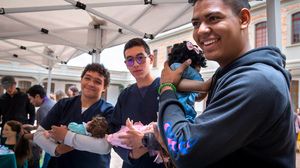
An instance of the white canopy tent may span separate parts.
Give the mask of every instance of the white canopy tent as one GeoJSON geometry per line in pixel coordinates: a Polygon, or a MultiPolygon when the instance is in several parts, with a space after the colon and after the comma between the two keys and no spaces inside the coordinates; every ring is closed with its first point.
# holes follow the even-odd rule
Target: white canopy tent
{"type": "MultiPolygon", "coordinates": [[[[69,60],[83,53],[88,53],[93,56],[93,62],[100,62],[100,54],[105,48],[110,47],[124,43],[134,37],[139,37],[151,39],[155,37],[158,33],[178,27],[185,24],[189,23],[192,15],[192,3],[186,0],[83,0],[79,1],[69,0],[64,1],[60,0],[28,0],[24,1],[12,0],[0,0],[0,59],[21,62],[28,62],[49,70],[49,81],[51,78],[51,70],[54,65],[58,63],[62,63],[66,64],[69,60]]],[[[48,82],[48,86],[52,82],[48,82]]]]}
{"type": "MultiPolygon", "coordinates": [[[[67,64],[69,60],[83,53],[88,53],[93,56],[93,62],[100,62],[100,53],[106,48],[118,45],[124,43],[134,37],[139,37],[151,39],[155,38],[160,33],[190,23],[192,16],[192,10],[193,0],[82,0],[78,1],[72,0],[28,0],[24,1],[14,0],[0,0],[0,60],[5,60],[21,62],[28,62],[49,70],[47,93],[50,93],[51,75],[51,71],[54,65],[58,63],[67,64]]],[[[280,6],[280,0],[271,1],[271,5],[267,4],[268,8],[273,9],[273,13],[276,13],[275,5],[280,6]]],[[[273,35],[268,35],[268,37],[276,37],[276,30],[273,35]]],[[[278,22],[276,22],[272,28],[278,27],[278,22]]],[[[269,39],[270,44],[277,40],[269,39]]],[[[268,13],[268,19],[274,15],[268,13]]]]}

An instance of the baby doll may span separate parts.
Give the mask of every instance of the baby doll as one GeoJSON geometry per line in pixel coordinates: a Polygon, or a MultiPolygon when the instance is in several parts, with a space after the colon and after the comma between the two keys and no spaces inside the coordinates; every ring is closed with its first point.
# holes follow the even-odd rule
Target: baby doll
{"type": "MultiPolygon", "coordinates": [[[[210,81],[206,83],[202,78],[201,74],[199,73],[201,68],[202,67],[206,67],[206,61],[202,51],[197,48],[198,47],[194,45],[190,42],[184,41],[185,42],[174,44],[174,45],[171,51],[172,52],[168,54],[168,59],[169,65],[172,70],[175,70],[181,66],[183,62],[184,62],[188,59],[191,59],[192,61],[191,65],[183,71],[182,78],[187,79],[199,81],[201,81],[201,87],[193,91],[208,91],[210,85],[210,81]]],[[[193,123],[196,116],[196,112],[193,107],[197,97],[202,96],[198,99],[203,100],[201,99],[205,98],[206,94],[200,94],[196,92],[181,92],[177,94],[178,98],[178,99],[183,105],[185,109],[186,115],[186,119],[193,123]]],[[[186,87],[186,89],[190,88],[192,83],[190,83],[183,85],[183,89],[180,90],[183,91],[186,87]]],[[[179,91],[182,85],[181,86],[177,86],[179,91]]]]}
{"type": "MultiPolygon", "coordinates": [[[[90,121],[86,123],[84,121],[82,124],[78,124],[74,122],[69,123],[68,128],[71,131],[79,134],[91,136],[97,138],[104,138],[105,136],[105,134],[109,134],[110,132],[110,128],[104,117],[100,117],[98,114],[97,116],[93,117],[94,118],[90,121]]],[[[48,139],[53,135],[47,131],[44,132],[47,139],[48,139]]]]}

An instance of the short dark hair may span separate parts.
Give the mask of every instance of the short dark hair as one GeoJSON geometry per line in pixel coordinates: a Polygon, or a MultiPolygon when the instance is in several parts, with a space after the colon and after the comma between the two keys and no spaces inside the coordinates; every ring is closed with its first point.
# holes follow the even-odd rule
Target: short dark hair
{"type": "Polygon", "coordinates": [[[103,64],[95,63],[90,63],[92,64],[88,64],[85,68],[82,73],[81,78],[82,79],[83,77],[88,71],[97,72],[101,75],[103,75],[105,79],[104,80],[104,85],[105,87],[109,85],[110,81],[110,74],[108,70],[108,69],[105,68],[103,64]]]}
{"type": "Polygon", "coordinates": [[[42,99],[46,97],[46,92],[44,88],[40,85],[35,85],[31,87],[25,92],[28,94],[33,97],[35,97],[38,93],[39,95],[42,99]]]}
{"type": "Polygon", "coordinates": [[[93,117],[92,121],[89,124],[87,128],[87,132],[90,132],[91,133],[93,137],[99,138],[103,138],[105,135],[106,134],[110,134],[110,128],[107,122],[104,117],[100,117],[98,114],[97,116],[93,117]]]}
{"type": "Polygon", "coordinates": [[[125,58],[125,51],[128,49],[132,48],[136,46],[143,46],[144,49],[148,56],[150,53],[150,49],[148,45],[143,39],[139,38],[134,38],[130,40],[125,44],[124,50],[123,53],[125,58]]]}
{"type": "MultiPolygon", "coordinates": [[[[244,8],[248,8],[246,9],[250,10],[250,3],[249,5],[248,0],[223,0],[223,2],[231,7],[232,11],[235,15],[238,15],[240,11],[244,8]]],[[[194,4],[198,1],[202,1],[200,0],[194,0],[194,4]]]]}
{"type": "Polygon", "coordinates": [[[204,56],[203,55],[203,51],[198,49],[199,48],[195,45],[192,45],[199,50],[199,55],[194,49],[190,50],[188,49],[187,44],[189,42],[185,41],[181,42],[183,43],[178,43],[174,44],[171,50],[171,51],[168,55],[169,61],[168,59],[169,65],[170,65],[176,62],[177,63],[182,63],[186,61],[186,60],[190,58],[192,60],[191,67],[195,68],[196,65],[200,65],[202,67],[206,67],[206,60],[204,56]]]}

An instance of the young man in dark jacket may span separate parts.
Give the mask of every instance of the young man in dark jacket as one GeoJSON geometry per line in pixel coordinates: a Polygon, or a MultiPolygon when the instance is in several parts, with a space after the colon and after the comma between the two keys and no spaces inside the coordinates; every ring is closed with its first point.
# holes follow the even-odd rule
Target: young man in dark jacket
{"type": "MultiPolygon", "coordinates": [[[[33,125],[34,124],[35,116],[35,107],[31,104],[29,99],[26,93],[22,92],[19,88],[16,88],[16,84],[17,84],[14,77],[9,75],[1,77],[1,83],[3,87],[6,91],[7,92],[0,96],[0,116],[2,120],[2,124],[1,125],[2,130],[5,123],[10,120],[15,120],[20,122],[23,124],[29,124],[33,125]]],[[[6,138],[1,138],[1,143],[4,143],[6,138]]]]}
{"type": "MultiPolygon", "coordinates": [[[[252,50],[248,38],[248,26],[250,22],[249,4],[247,0],[199,0],[195,3],[192,21],[194,28],[193,37],[197,44],[202,48],[207,59],[216,61],[220,66],[214,76],[207,102],[207,107],[202,114],[195,119],[195,124],[189,123],[185,118],[184,109],[178,100],[172,87],[167,85],[161,88],[159,119],[159,128],[161,136],[172,159],[178,167],[252,167],[282,167],[291,168],[295,167],[295,135],[293,115],[289,91],[291,79],[290,73],[284,69],[286,59],[276,47],[263,47],[252,50]]],[[[189,59],[177,71],[171,71],[166,62],[162,73],[161,84],[168,83],[176,85],[179,83],[182,71],[191,63],[189,59]]]]}

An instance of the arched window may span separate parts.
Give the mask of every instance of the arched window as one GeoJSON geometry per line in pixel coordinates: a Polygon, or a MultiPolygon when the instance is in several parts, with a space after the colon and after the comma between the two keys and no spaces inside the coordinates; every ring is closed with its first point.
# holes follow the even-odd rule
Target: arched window
{"type": "Polygon", "coordinates": [[[299,95],[298,97],[299,90],[298,85],[299,87],[299,81],[297,80],[293,80],[291,84],[291,88],[290,92],[292,104],[292,106],[294,109],[295,111],[298,107],[299,109],[298,101],[299,95]]]}
{"type": "Polygon", "coordinates": [[[31,82],[27,81],[19,81],[18,83],[20,84],[18,85],[21,91],[26,92],[31,86],[31,82]]]}
{"type": "Polygon", "coordinates": [[[154,51],[153,49],[153,54],[154,58],[153,63],[153,68],[156,68],[158,63],[157,63],[158,61],[157,57],[158,59],[158,51],[156,48],[154,51]]]}
{"type": "Polygon", "coordinates": [[[300,43],[300,12],[297,13],[292,15],[292,44],[299,43],[300,43]]]}
{"type": "MultiPolygon", "coordinates": [[[[50,93],[51,92],[55,93],[54,92],[55,84],[53,83],[51,83],[50,93]]],[[[45,82],[43,83],[43,87],[47,92],[47,82],[45,82]]]]}
{"type": "Polygon", "coordinates": [[[263,46],[266,46],[267,38],[266,40],[267,36],[267,22],[261,22],[255,25],[255,48],[263,46]]]}
{"type": "Polygon", "coordinates": [[[166,53],[166,61],[168,58],[168,54],[171,53],[172,45],[168,46],[167,46],[166,50],[167,48],[166,53]]]}

